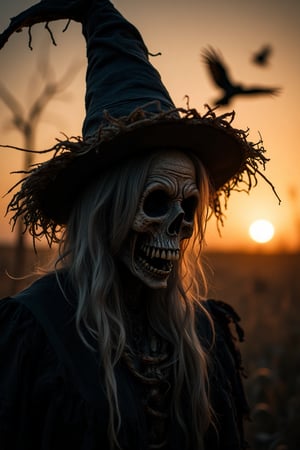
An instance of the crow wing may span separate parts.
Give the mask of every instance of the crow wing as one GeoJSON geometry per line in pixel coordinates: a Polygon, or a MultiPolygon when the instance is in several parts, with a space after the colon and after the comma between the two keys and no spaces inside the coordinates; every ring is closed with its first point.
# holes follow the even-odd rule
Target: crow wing
{"type": "Polygon", "coordinates": [[[279,88],[271,88],[256,86],[251,86],[253,87],[242,88],[240,93],[252,95],[250,94],[268,94],[275,95],[279,94],[281,89],[279,88]]]}
{"type": "Polygon", "coordinates": [[[233,90],[234,86],[230,79],[228,71],[223,62],[219,54],[213,49],[209,48],[204,50],[203,55],[204,62],[207,64],[210,74],[215,84],[227,92],[233,90]]]}

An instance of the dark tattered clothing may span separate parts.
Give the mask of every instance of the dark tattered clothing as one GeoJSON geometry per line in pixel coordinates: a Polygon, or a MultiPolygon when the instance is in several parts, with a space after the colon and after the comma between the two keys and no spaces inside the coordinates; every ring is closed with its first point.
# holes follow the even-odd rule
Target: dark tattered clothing
{"type": "MultiPolygon", "coordinates": [[[[83,450],[110,449],[107,440],[108,416],[108,405],[101,382],[101,364],[97,352],[92,352],[84,345],[75,328],[74,316],[75,308],[62,294],[54,275],[49,275],[35,282],[31,287],[14,297],[1,300],[0,307],[0,450],[58,450],[62,449],[83,450]]],[[[212,336],[210,324],[204,313],[199,311],[196,322],[200,340],[210,354],[210,370],[211,400],[216,416],[217,434],[212,426],[205,437],[206,450],[240,450],[246,448],[243,433],[243,420],[248,411],[241,380],[239,354],[236,349],[229,325],[233,322],[240,337],[242,332],[238,325],[238,318],[233,310],[225,303],[209,300],[204,304],[214,319],[217,340],[211,349],[212,336]]],[[[130,369],[124,357],[115,368],[122,423],[118,438],[123,450],[149,450],[149,425],[143,399],[144,383],[130,369]]],[[[169,417],[166,423],[167,431],[165,449],[182,450],[186,448],[185,438],[176,420],[169,417]]],[[[187,419],[190,413],[190,401],[182,392],[182,399],[187,419]]],[[[187,450],[196,450],[192,443],[187,450]]]]}

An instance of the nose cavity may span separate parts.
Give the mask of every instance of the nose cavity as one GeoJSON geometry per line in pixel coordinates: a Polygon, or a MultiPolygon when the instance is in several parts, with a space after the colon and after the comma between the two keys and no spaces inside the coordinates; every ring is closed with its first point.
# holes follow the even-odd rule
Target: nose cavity
{"type": "Polygon", "coordinates": [[[182,212],[177,216],[169,226],[168,229],[168,234],[173,236],[179,234],[182,222],[184,217],[184,213],[182,212]]]}

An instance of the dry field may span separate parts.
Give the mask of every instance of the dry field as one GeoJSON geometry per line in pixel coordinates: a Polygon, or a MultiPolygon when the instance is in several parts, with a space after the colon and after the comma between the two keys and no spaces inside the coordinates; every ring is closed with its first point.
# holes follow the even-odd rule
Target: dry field
{"type": "Polygon", "coordinates": [[[248,437],[252,450],[300,450],[300,285],[300,254],[278,254],[274,255],[250,254],[211,254],[207,256],[214,273],[210,273],[211,283],[210,296],[227,301],[237,310],[241,318],[241,323],[245,331],[245,342],[241,345],[244,365],[249,376],[245,382],[253,417],[247,429],[248,437]]]}

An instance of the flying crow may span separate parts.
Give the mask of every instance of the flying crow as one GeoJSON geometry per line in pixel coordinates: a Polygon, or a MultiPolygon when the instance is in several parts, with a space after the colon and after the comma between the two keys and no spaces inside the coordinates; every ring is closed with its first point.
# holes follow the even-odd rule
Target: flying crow
{"type": "Polygon", "coordinates": [[[207,64],[210,75],[217,86],[223,90],[223,96],[215,101],[215,105],[226,105],[230,103],[233,97],[240,95],[244,96],[249,95],[256,95],[265,94],[274,95],[279,94],[280,88],[269,88],[261,86],[251,86],[247,87],[240,83],[233,83],[227,69],[222,60],[219,54],[213,49],[209,48],[203,52],[203,58],[205,63],[207,64]]]}

